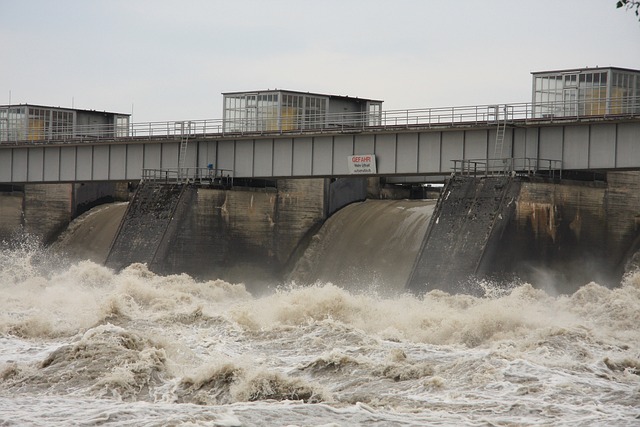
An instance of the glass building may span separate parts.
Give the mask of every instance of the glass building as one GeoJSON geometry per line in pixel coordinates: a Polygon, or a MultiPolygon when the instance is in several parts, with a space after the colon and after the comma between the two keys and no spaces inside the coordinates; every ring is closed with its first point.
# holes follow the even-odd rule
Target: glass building
{"type": "Polygon", "coordinates": [[[104,112],[91,110],[82,110],[24,104],[18,105],[0,105],[0,143],[24,141],[52,141],[79,138],[103,138],[127,136],[129,131],[130,114],[104,112]]]}
{"type": "Polygon", "coordinates": [[[275,90],[223,93],[223,131],[228,132],[271,132],[348,127],[368,125],[379,125],[381,121],[382,107],[382,101],[351,97],[281,90],[275,90]]]}
{"type": "Polygon", "coordinates": [[[640,71],[629,69],[610,67],[603,68],[598,67],[553,71],[533,72],[533,95],[534,115],[538,118],[571,116],[607,115],[640,113],[640,71]]]}

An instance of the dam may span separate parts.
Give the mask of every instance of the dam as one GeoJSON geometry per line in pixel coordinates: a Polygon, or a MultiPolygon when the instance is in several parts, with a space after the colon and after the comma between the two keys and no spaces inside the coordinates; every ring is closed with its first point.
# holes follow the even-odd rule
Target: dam
{"type": "Polygon", "coordinates": [[[328,180],[294,180],[279,183],[279,189],[225,189],[188,185],[161,185],[142,182],[129,203],[117,202],[96,207],[80,216],[53,244],[54,249],[74,259],[89,259],[117,270],[136,262],[144,263],[154,272],[165,275],[186,273],[201,280],[218,279],[245,284],[251,292],[260,293],[289,282],[298,284],[331,283],[352,290],[397,294],[407,292],[420,294],[437,289],[448,292],[482,295],[487,281],[498,286],[527,282],[551,292],[570,293],[592,280],[614,287],[625,273],[637,265],[640,248],[640,174],[636,172],[607,173],[606,181],[572,181],[530,176],[452,176],[435,199],[385,199],[378,188],[377,198],[372,198],[375,180],[345,184],[355,200],[327,215],[332,183],[328,180]]]}
{"type": "Polygon", "coordinates": [[[98,114],[100,121],[87,126],[74,123],[75,117],[95,115],[95,111],[64,111],[68,125],[52,127],[42,106],[10,106],[0,109],[0,156],[0,240],[10,245],[17,233],[27,233],[76,259],[91,259],[117,271],[132,263],[145,263],[151,271],[164,275],[185,273],[204,280],[215,279],[244,283],[254,292],[292,282],[306,284],[329,282],[350,288],[422,293],[438,290],[456,293],[482,294],[487,283],[505,285],[523,281],[548,290],[570,293],[591,280],[614,287],[625,273],[640,265],[640,151],[637,146],[640,127],[640,71],[612,67],[534,73],[533,103],[391,111],[383,111],[378,100],[277,90],[225,94],[225,117],[221,122],[197,121],[133,124],[125,114],[98,114]],[[316,110],[302,108],[310,102],[316,110]]]}

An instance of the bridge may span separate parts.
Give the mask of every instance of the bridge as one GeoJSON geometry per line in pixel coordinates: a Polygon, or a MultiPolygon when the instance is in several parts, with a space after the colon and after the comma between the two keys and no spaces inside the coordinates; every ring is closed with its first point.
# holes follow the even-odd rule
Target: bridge
{"type": "MultiPolygon", "coordinates": [[[[0,183],[10,184],[109,181],[136,181],[142,179],[302,178],[317,177],[372,176],[436,178],[456,173],[477,173],[602,170],[640,170],[640,115],[635,108],[628,113],[582,114],[577,112],[597,111],[587,105],[577,108],[573,101],[569,109],[565,103],[547,105],[544,110],[557,113],[540,115],[533,104],[527,103],[383,111],[373,119],[366,112],[336,126],[337,121],[325,120],[334,125],[285,131],[225,132],[222,120],[203,120],[132,123],[127,130],[105,128],[84,132],[81,126],[45,137],[13,139],[0,135],[0,183]],[[352,168],[362,155],[371,155],[374,161],[365,168],[352,168]]],[[[624,100],[640,106],[640,100],[624,100]]]]}

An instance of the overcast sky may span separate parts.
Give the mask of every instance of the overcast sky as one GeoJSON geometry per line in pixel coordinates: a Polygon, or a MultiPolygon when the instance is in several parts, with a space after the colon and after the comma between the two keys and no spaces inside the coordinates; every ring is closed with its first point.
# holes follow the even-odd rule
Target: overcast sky
{"type": "Polygon", "coordinates": [[[615,8],[616,0],[313,0],[0,0],[0,104],[27,103],[132,113],[134,122],[222,118],[222,92],[280,88],[384,100],[384,110],[517,102],[528,102],[531,98],[531,72],[579,67],[612,66],[640,69],[640,24],[633,12],[615,8]]]}

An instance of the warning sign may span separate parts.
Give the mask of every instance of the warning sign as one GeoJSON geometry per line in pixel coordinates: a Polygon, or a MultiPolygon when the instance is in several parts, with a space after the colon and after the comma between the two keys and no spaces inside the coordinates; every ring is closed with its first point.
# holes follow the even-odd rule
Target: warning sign
{"type": "Polygon", "coordinates": [[[358,155],[348,156],[348,166],[350,174],[377,174],[376,164],[376,160],[375,155],[371,154],[362,154],[358,155]]]}

